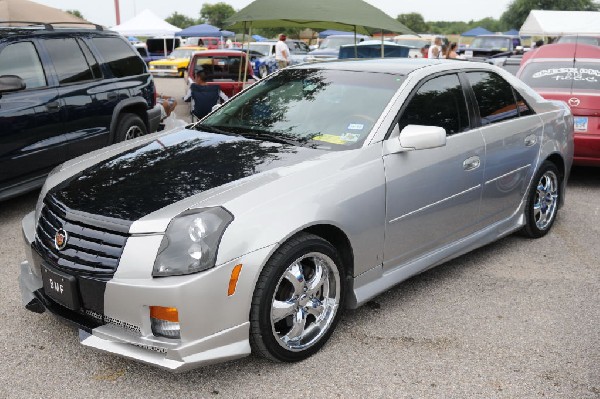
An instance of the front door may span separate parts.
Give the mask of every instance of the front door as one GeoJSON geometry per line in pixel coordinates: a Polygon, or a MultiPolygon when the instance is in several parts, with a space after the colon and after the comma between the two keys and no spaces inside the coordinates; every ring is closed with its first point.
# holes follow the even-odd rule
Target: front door
{"type": "Polygon", "coordinates": [[[384,251],[384,270],[396,267],[475,232],[479,219],[479,211],[485,158],[485,145],[480,131],[471,127],[462,85],[456,73],[432,78],[421,84],[412,95],[401,113],[398,124],[400,132],[407,125],[443,126],[447,134],[447,143],[444,147],[385,155],[384,162],[386,177],[386,231],[384,251]]]}

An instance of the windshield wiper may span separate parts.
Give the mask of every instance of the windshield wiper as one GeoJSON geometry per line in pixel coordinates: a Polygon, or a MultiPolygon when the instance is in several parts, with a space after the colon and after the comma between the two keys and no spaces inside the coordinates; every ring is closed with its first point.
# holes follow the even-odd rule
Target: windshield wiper
{"type": "Polygon", "coordinates": [[[240,127],[228,127],[228,128],[232,129],[239,135],[249,138],[285,144],[297,146],[301,146],[302,144],[300,141],[293,139],[288,136],[284,135],[280,133],[274,133],[267,131],[261,130],[251,129],[240,127]]]}
{"type": "Polygon", "coordinates": [[[200,123],[196,123],[193,127],[197,130],[200,130],[207,131],[207,132],[220,134],[232,136],[241,136],[243,135],[237,133],[224,130],[213,126],[200,123]]]}

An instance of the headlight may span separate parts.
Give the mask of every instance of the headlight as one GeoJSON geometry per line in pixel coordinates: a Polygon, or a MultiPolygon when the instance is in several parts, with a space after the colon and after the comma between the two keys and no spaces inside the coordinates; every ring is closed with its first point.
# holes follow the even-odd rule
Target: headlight
{"type": "Polygon", "coordinates": [[[161,244],[155,261],[152,276],[161,276],[186,275],[209,269],[215,266],[219,243],[226,228],[233,220],[233,216],[223,208],[216,207],[185,212],[173,219],[170,223],[161,244]]]}
{"type": "Polygon", "coordinates": [[[173,70],[177,69],[177,66],[171,66],[170,69],[175,69],[173,70]]]}
{"type": "Polygon", "coordinates": [[[155,66],[154,65],[150,65],[149,67],[151,70],[155,69],[155,66]]]}

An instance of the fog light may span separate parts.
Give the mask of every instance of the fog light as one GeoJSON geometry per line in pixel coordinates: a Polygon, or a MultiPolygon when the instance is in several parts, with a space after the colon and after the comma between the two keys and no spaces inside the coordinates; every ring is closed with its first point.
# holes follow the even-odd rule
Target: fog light
{"type": "Polygon", "coordinates": [[[156,306],[150,306],[150,313],[152,333],[156,336],[161,336],[167,338],[176,339],[180,339],[180,327],[177,308],[156,306]]]}

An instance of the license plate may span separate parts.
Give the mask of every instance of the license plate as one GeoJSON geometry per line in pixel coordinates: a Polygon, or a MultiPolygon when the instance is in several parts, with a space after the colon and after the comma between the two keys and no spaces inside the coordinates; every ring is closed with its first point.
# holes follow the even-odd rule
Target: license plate
{"type": "Polygon", "coordinates": [[[574,117],[574,130],[577,132],[587,132],[588,130],[588,117],[574,117]]]}
{"type": "Polygon", "coordinates": [[[77,282],[75,277],[70,275],[53,270],[42,264],[41,268],[44,292],[52,299],[70,309],[77,310],[80,308],[77,287],[77,282]]]}

